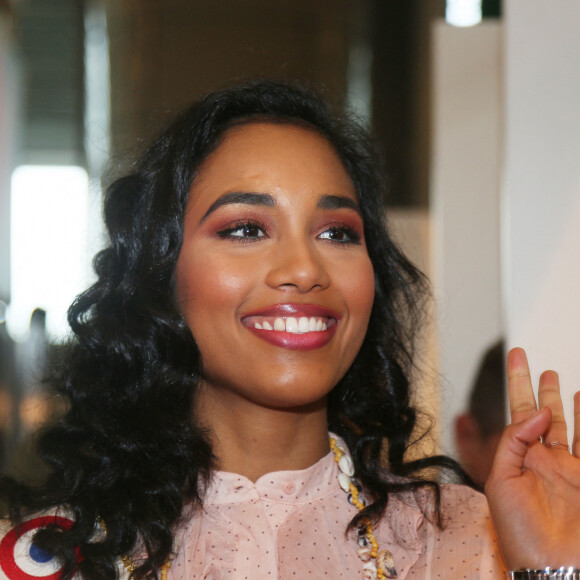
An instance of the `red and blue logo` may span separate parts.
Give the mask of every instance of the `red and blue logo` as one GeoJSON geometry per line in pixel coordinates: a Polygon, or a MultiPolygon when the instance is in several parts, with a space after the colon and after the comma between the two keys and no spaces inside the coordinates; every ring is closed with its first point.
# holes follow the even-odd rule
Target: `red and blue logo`
{"type": "Polygon", "coordinates": [[[10,529],[2,538],[0,542],[0,579],[15,580],[60,580],[61,576],[62,564],[57,558],[36,546],[33,542],[34,535],[39,529],[51,525],[56,525],[66,530],[72,527],[73,521],[64,517],[47,515],[30,519],[10,529]]]}

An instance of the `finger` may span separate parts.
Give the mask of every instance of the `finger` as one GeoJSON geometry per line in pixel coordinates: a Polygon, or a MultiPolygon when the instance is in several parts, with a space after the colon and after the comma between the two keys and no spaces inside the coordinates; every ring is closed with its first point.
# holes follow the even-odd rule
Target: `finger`
{"type": "Polygon", "coordinates": [[[542,408],[531,415],[521,422],[509,426],[505,429],[498,446],[489,480],[489,483],[520,476],[524,465],[524,460],[530,446],[539,442],[539,438],[545,431],[549,425],[551,416],[549,408],[542,408]]]}
{"type": "Polygon", "coordinates": [[[516,348],[511,350],[508,354],[507,371],[508,369],[508,388],[510,407],[511,423],[517,423],[531,416],[537,409],[536,403],[532,386],[527,358],[524,350],[520,348],[516,348]]]}
{"type": "MultiPolygon", "coordinates": [[[[559,380],[558,374],[553,371],[546,371],[540,376],[538,395],[539,407],[549,407],[552,412],[552,421],[548,429],[544,435],[544,441],[547,445],[555,441],[568,445],[566,421],[560,393],[559,380]]],[[[567,450],[563,447],[553,447],[567,452],[567,450]]]]}
{"type": "Polygon", "coordinates": [[[576,392],[574,398],[574,432],[572,448],[572,452],[575,457],[580,457],[580,392],[576,392]]]}

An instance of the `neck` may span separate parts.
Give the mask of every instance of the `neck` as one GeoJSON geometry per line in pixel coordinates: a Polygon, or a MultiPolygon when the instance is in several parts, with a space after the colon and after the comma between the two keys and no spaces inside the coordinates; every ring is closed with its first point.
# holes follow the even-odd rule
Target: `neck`
{"type": "Polygon", "coordinates": [[[196,403],[195,412],[201,425],[211,431],[215,455],[218,459],[218,470],[241,474],[254,482],[264,474],[276,471],[301,470],[311,466],[329,452],[326,399],[303,407],[284,409],[274,409],[257,405],[244,399],[238,400],[234,406],[230,400],[226,406],[214,398],[201,395],[196,403]]]}

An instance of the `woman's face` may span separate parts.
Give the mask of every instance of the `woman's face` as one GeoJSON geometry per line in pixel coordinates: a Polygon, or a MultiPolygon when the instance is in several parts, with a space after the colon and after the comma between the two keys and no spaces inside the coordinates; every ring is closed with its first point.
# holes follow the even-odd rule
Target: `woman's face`
{"type": "Polygon", "coordinates": [[[176,267],[176,292],[178,305],[201,351],[205,391],[226,400],[243,399],[259,405],[277,408],[299,407],[322,400],[350,367],[365,336],[374,296],[374,275],[363,237],[363,227],[353,183],[332,146],[316,132],[292,125],[255,123],[229,129],[218,148],[202,163],[192,186],[185,216],[183,244],[176,267]]]}

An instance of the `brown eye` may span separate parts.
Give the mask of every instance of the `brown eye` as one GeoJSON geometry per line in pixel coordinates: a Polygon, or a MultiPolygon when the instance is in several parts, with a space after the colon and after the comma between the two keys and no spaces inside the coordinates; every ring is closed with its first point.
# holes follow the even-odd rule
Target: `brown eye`
{"type": "Polygon", "coordinates": [[[343,241],[348,239],[348,238],[345,232],[340,230],[331,230],[329,234],[329,239],[331,239],[337,241],[343,241]]]}
{"type": "Polygon", "coordinates": [[[248,240],[248,241],[260,239],[266,236],[264,229],[260,225],[252,223],[243,223],[219,232],[219,237],[241,240],[248,240]]]}
{"type": "Polygon", "coordinates": [[[246,225],[240,227],[230,233],[234,237],[243,237],[254,238],[263,237],[264,233],[261,228],[256,225],[246,225]]]}
{"type": "Polygon", "coordinates": [[[344,227],[335,227],[329,228],[320,234],[318,238],[329,240],[335,242],[349,244],[358,244],[360,241],[360,237],[358,233],[351,228],[346,226],[344,227]]]}

